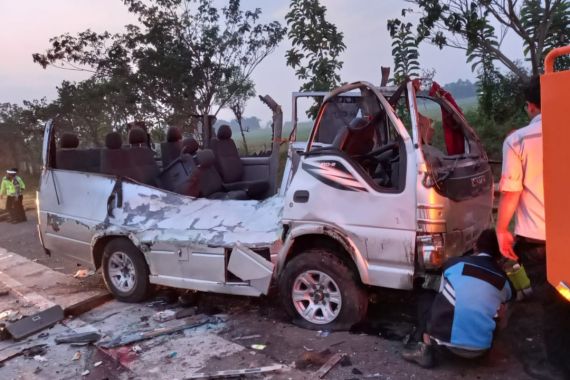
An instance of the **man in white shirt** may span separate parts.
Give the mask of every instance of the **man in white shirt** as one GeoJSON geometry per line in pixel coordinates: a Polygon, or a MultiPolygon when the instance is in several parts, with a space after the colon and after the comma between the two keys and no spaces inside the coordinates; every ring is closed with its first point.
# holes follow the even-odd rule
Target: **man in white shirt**
{"type": "Polygon", "coordinates": [[[546,272],[545,224],[543,177],[543,156],[540,93],[540,82],[538,77],[533,77],[525,90],[526,111],[531,120],[529,125],[516,131],[507,137],[503,146],[503,164],[500,185],[501,196],[496,229],[500,249],[503,256],[509,259],[522,262],[525,268],[536,296],[542,303],[544,311],[544,339],[549,362],[542,363],[526,364],[525,368],[529,374],[537,378],[567,378],[560,369],[567,371],[566,376],[570,376],[570,368],[567,355],[570,351],[570,341],[568,329],[565,325],[570,318],[570,308],[551,285],[547,281],[546,272]],[[508,229],[513,215],[515,215],[515,238],[508,229]]]}

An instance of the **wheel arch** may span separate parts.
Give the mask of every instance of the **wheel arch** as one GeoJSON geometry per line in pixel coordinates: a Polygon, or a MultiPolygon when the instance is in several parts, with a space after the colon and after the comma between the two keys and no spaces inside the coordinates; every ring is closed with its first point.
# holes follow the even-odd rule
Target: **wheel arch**
{"type": "Polygon", "coordinates": [[[358,273],[361,283],[368,284],[368,271],[366,261],[363,254],[352,240],[336,228],[328,225],[315,224],[313,225],[303,225],[289,230],[278,258],[277,263],[277,275],[281,274],[288,261],[297,256],[308,249],[315,248],[329,248],[331,252],[358,273]]]}
{"type": "Polygon", "coordinates": [[[103,234],[94,236],[92,240],[91,247],[92,263],[93,261],[96,271],[100,268],[102,264],[103,256],[106,245],[111,241],[115,239],[124,239],[129,241],[136,247],[140,249],[135,242],[132,241],[127,234],[114,233],[112,234],[103,234]]]}

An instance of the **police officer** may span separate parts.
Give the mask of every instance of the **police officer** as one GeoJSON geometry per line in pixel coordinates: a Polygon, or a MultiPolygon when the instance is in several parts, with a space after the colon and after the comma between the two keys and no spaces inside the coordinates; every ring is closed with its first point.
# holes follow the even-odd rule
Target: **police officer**
{"type": "Polygon", "coordinates": [[[18,223],[26,221],[26,217],[23,205],[23,192],[25,189],[25,185],[22,179],[17,174],[17,168],[13,168],[6,171],[6,175],[2,180],[0,187],[0,199],[7,195],[6,204],[6,211],[9,213],[10,223],[18,223]]]}

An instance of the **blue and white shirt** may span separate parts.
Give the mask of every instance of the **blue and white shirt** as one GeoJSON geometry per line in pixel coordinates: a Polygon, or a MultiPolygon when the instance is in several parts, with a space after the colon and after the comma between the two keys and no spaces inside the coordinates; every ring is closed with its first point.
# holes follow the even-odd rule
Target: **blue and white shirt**
{"type": "Polygon", "coordinates": [[[494,332],[496,325],[494,318],[501,305],[512,298],[513,293],[509,280],[504,272],[490,255],[483,253],[451,259],[444,266],[440,291],[433,303],[427,331],[438,343],[470,350],[484,350],[491,347],[494,332]]]}

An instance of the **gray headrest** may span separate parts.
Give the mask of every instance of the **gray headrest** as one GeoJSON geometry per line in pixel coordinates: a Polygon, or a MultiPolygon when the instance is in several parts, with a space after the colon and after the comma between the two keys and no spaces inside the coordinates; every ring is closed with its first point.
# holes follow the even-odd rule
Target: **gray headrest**
{"type": "Polygon", "coordinates": [[[66,149],[73,148],[77,148],[79,144],[79,140],[77,136],[73,133],[72,133],[66,132],[68,133],[63,133],[61,137],[60,138],[60,148],[68,148],[66,149]]]}
{"type": "Polygon", "coordinates": [[[356,117],[351,121],[348,128],[352,130],[357,130],[361,129],[367,125],[368,121],[365,119],[360,117],[356,117]]]}
{"type": "Polygon", "coordinates": [[[182,139],[182,135],[179,129],[179,128],[173,126],[168,129],[166,135],[166,141],[169,142],[177,142],[181,140],[182,139]]]}
{"type": "Polygon", "coordinates": [[[222,124],[218,129],[217,133],[217,137],[219,140],[223,140],[230,139],[232,135],[232,131],[230,126],[226,124],[222,124]]]}
{"type": "Polygon", "coordinates": [[[199,145],[197,141],[193,138],[191,137],[187,137],[189,138],[185,138],[182,142],[182,146],[183,146],[181,153],[186,154],[191,154],[193,155],[199,149],[199,145]]]}
{"type": "Polygon", "coordinates": [[[207,149],[199,151],[196,155],[196,159],[198,164],[201,168],[208,168],[212,166],[215,162],[215,156],[212,150],[207,149]]]}
{"type": "Polygon", "coordinates": [[[111,132],[106,135],[105,140],[105,144],[106,148],[111,149],[120,149],[122,146],[122,137],[120,133],[116,132],[111,132]]]}
{"type": "Polygon", "coordinates": [[[147,136],[146,132],[142,129],[137,127],[133,127],[129,132],[128,138],[129,142],[129,144],[134,145],[146,144],[147,142],[147,136]]]}

